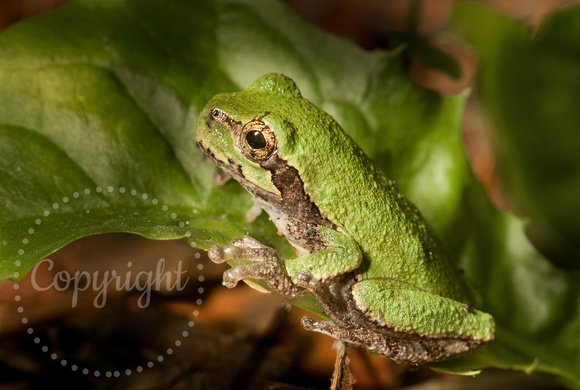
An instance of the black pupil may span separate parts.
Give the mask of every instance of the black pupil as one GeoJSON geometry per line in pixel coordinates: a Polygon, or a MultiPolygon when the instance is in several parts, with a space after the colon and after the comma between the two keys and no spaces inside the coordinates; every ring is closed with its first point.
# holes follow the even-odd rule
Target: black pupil
{"type": "Polygon", "coordinates": [[[261,149],[265,148],[267,144],[264,135],[259,131],[253,130],[255,131],[251,131],[246,134],[246,140],[249,146],[254,149],[261,149]]]}

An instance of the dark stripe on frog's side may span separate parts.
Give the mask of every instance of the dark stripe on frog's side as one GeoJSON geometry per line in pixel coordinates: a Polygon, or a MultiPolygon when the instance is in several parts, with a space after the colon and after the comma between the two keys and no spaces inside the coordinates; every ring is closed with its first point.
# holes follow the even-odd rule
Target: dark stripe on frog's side
{"type": "Polygon", "coordinates": [[[327,248],[326,242],[323,242],[317,229],[321,225],[334,230],[338,229],[336,225],[331,222],[322,215],[319,209],[311,200],[304,188],[304,183],[301,178],[297,169],[290,165],[275,153],[269,160],[260,164],[265,169],[271,172],[272,182],[281,194],[281,198],[275,198],[270,200],[270,205],[278,211],[283,213],[286,219],[284,225],[287,232],[286,237],[290,242],[294,241],[311,252],[319,251],[327,248]]]}
{"type": "Polygon", "coordinates": [[[278,204],[280,208],[288,214],[294,215],[301,220],[311,222],[317,225],[321,225],[336,230],[337,226],[322,216],[318,207],[311,200],[304,188],[304,184],[297,169],[290,165],[275,153],[269,160],[259,164],[264,168],[271,172],[272,178],[272,182],[276,188],[280,191],[282,198],[278,204]]]}
{"type": "Polygon", "coordinates": [[[261,200],[263,208],[271,215],[279,215],[278,220],[273,222],[294,247],[298,246],[307,249],[310,253],[326,249],[326,245],[316,227],[321,225],[336,230],[337,226],[323,217],[319,209],[310,199],[304,188],[304,184],[297,169],[291,166],[275,153],[268,161],[258,164],[263,168],[271,173],[271,180],[282,196],[275,195],[263,189],[248,181],[241,174],[237,179],[254,197],[261,200]]]}

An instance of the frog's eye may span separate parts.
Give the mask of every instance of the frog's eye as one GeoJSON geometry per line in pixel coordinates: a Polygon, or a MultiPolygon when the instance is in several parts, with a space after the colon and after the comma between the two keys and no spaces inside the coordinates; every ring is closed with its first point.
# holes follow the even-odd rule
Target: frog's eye
{"type": "Polygon", "coordinates": [[[266,147],[267,143],[265,138],[262,132],[256,130],[252,130],[246,134],[246,140],[249,146],[253,149],[262,149],[266,147]]]}
{"type": "Polygon", "coordinates": [[[258,162],[267,160],[275,151],[277,147],[277,140],[273,131],[263,122],[259,120],[254,120],[247,123],[242,130],[240,142],[242,151],[246,157],[254,161],[258,162]]]}

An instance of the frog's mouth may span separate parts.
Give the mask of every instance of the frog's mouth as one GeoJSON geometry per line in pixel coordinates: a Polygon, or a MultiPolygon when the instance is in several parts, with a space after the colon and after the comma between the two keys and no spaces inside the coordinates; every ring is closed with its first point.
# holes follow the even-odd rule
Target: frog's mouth
{"type": "Polygon", "coordinates": [[[223,171],[237,181],[253,196],[270,203],[273,199],[280,198],[280,194],[275,194],[257,186],[246,178],[242,170],[242,166],[229,159],[225,162],[218,158],[216,156],[211,149],[205,147],[202,140],[197,142],[198,146],[204,153],[208,157],[223,171]]]}
{"type": "Polygon", "coordinates": [[[197,143],[198,147],[202,150],[204,154],[212,160],[218,167],[238,181],[242,180],[247,181],[242,171],[241,165],[235,163],[233,160],[229,159],[225,162],[216,157],[216,156],[210,149],[205,147],[202,140],[199,140],[197,143]]]}

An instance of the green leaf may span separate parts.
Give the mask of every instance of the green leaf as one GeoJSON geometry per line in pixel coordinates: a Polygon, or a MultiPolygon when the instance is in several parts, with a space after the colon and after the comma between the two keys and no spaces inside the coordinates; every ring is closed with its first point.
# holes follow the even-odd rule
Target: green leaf
{"type": "MultiPolygon", "coordinates": [[[[477,95],[493,122],[503,187],[518,211],[531,220],[532,225],[506,217],[495,229],[481,230],[480,234],[490,236],[482,242],[497,243],[490,247],[476,249],[482,254],[487,253],[489,262],[499,264],[481,272],[492,272],[487,292],[483,292],[498,323],[498,340],[489,349],[498,349],[495,365],[527,370],[537,369],[560,375],[575,387],[580,387],[577,363],[580,359],[580,347],[577,336],[580,329],[578,280],[579,272],[557,268],[553,263],[578,268],[579,253],[574,242],[580,228],[580,210],[577,206],[577,195],[580,191],[580,161],[576,155],[580,145],[580,134],[577,128],[580,117],[575,105],[580,100],[580,52],[576,44],[580,38],[580,6],[569,8],[550,16],[535,32],[523,23],[478,4],[462,3],[456,8],[452,17],[452,23],[458,35],[472,45],[480,59],[480,71],[478,76],[477,95]],[[534,251],[523,232],[524,228],[536,245],[549,255],[552,264],[534,251]],[[505,347],[503,356],[498,350],[505,347]],[[504,248],[497,246],[503,242],[504,248]]],[[[476,212],[472,221],[484,221],[492,216],[476,212]]]]}
{"type": "Polygon", "coordinates": [[[269,0],[142,1],[132,0],[81,0],[48,15],[16,25],[0,35],[0,278],[21,278],[37,261],[69,242],[87,235],[115,231],[131,232],[158,239],[182,238],[202,249],[247,233],[280,250],[282,257],[289,256],[290,249],[264,215],[250,225],[244,217],[253,202],[236,182],[217,188],[210,179],[216,169],[195,146],[194,128],[200,108],[216,93],[243,89],[264,72],[282,72],[295,79],[305,96],[332,114],[410,199],[414,201],[441,238],[453,261],[464,269],[466,278],[481,291],[485,310],[494,315],[498,324],[497,341],[471,356],[446,363],[441,369],[466,373],[488,365],[529,370],[536,368],[561,374],[574,383],[580,383],[573,364],[580,359],[578,340],[570,338],[579,327],[578,293],[571,276],[555,268],[533,249],[523,234],[522,223],[512,216],[497,213],[472,175],[461,142],[460,125],[465,96],[445,97],[418,87],[408,80],[401,65],[401,52],[365,52],[349,42],[328,35],[305,23],[280,3],[269,0]]]}
{"type": "MultiPolygon", "coordinates": [[[[226,243],[234,236],[243,235],[247,229],[243,213],[230,206],[248,207],[251,203],[239,188],[227,185],[229,194],[237,195],[237,201],[210,184],[215,167],[203,158],[195,145],[194,125],[199,107],[221,87],[219,82],[204,90],[200,85],[218,77],[215,55],[208,32],[213,30],[213,3],[207,2],[204,16],[183,31],[171,21],[185,8],[159,10],[160,4],[117,1],[104,4],[86,1],[76,3],[50,15],[15,26],[1,35],[0,80],[3,87],[0,91],[0,183],[1,252],[0,278],[20,278],[40,259],[75,239],[91,234],[118,231],[132,232],[156,239],[186,238],[195,246],[206,248],[214,242],[226,243]],[[163,13],[167,18],[163,22],[156,19],[163,13]],[[205,199],[213,199],[215,203],[207,204],[205,199]]],[[[262,237],[268,231],[266,241],[281,241],[263,217],[253,230],[262,237]]],[[[189,6],[192,14],[204,9],[189,6]]]]}
{"type": "Polygon", "coordinates": [[[578,156],[580,141],[578,103],[580,99],[580,50],[578,46],[580,39],[580,5],[565,9],[549,17],[535,32],[523,23],[478,5],[464,4],[456,10],[454,18],[457,30],[475,49],[481,61],[481,70],[478,81],[478,95],[493,119],[496,130],[498,151],[503,186],[518,212],[531,219],[530,233],[536,245],[554,261],[565,266],[579,268],[580,251],[576,242],[580,228],[580,209],[577,204],[580,191],[580,160],[578,156]]]}

